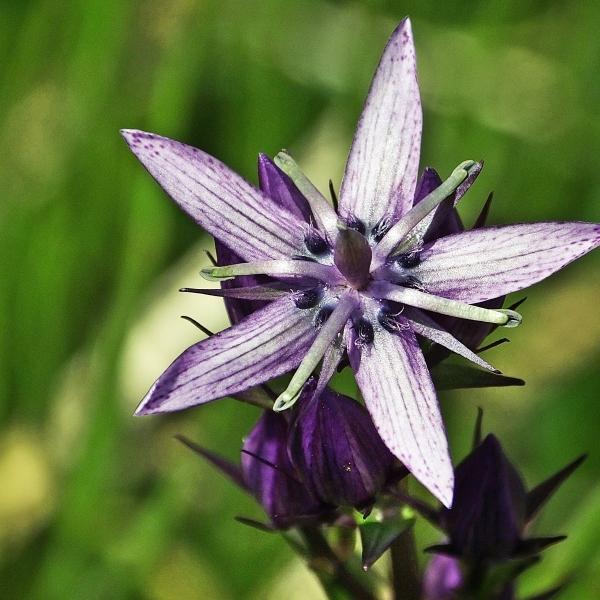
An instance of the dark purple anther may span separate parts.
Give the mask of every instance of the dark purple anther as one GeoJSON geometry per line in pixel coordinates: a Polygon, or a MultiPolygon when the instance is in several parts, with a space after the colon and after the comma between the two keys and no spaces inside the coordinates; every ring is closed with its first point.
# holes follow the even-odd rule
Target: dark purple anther
{"type": "Polygon", "coordinates": [[[307,249],[310,252],[314,255],[319,256],[324,254],[329,251],[329,246],[324,238],[316,230],[312,229],[304,236],[304,242],[307,249]]]}
{"type": "Polygon", "coordinates": [[[344,228],[339,231],[336,241],[334,255],[334,262],[338,269],[345,277],[349,285],[355,289],[359,290],[366,286],[369,281],[370,276],[369,271],[371,263],[372,253],[371,249],[365,237],[360,233],[354,229],[344,228]]]}
{"type": "Polygon", "coordinates": [[[296,306],[301,309],[307,309],[314,308],[318,304],[322,297],[322,289],[318,288],[311,288],[313,289],[303,290],[298,292],[294,297],[294,302],[296,306]]]}

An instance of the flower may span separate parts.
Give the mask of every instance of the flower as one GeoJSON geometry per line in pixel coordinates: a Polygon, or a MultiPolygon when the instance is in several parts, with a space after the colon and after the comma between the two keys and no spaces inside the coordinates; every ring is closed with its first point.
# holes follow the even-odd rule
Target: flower
{"type": "Polygon", "coordinates": [[[600,226],[587,223],[545,223],[476,229],[427,241],[427,233],[442,205],[457,203],[481,168],[474,160],[461,163],[445,181],[422,197],[416,196],[422,118],[411,24],[407,18],[393,32],[374,77],[352,145],[341,186],[338,213],[301,172],[289,154],[282,152],[275,158],[286,179],[265,159],[265,178],[276,183],[266,193],[260,192],[216,159],[190,146],[150,133],[126,129],[122,133],[133,152],[173,200],[200,225],[247,262],[206,268],[205,276],[220,279],[251,275],[270,277],[266,285],[220,290],[221,295],[269,303],[228,329],[187,349],[157,380],[139,406],[136,415],[181,410],[230,395],[297,369],[274,408],[281,411],[293,404],[322,358],[324,362],[316,392],[322,391],[346,349],[367,408],[386,446],[446,506],[452,505],[453,471],[435,390],[416,336],[424,336],[487,369],[492,367],[444,329],[432,315],[437,314],[513,327],[521,318],[511,310],[485,308],[475,305],[538,282],[600,244],[600,226]]]}
{"type": "Polygon", "coordinates": [[[380,438],[366,410],[352,398],[326,389],[320,394],[314,394],[316,383],[313,379],[307,383],[298,404],[288,443],[290,459],[303,480],[313,488],[320,499],[333,506],[353,506],[360,510],[369,510],[379,492],[387,485],[398,481],[407,472],[395,460],[380,438]]]}

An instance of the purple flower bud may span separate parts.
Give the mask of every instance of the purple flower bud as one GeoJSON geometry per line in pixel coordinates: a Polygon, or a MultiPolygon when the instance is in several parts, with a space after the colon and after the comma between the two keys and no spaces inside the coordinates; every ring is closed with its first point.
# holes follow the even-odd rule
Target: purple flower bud
{"type": "Polygon", "coordinates": [[[519,545],[526,521],[527,492],[519,474],[506,457],[496,437],[490,434],[456,469],[455,498],[451,509],[442,509],[441,522],[450,539],[449,544],[452,553],[465,557],[503,559],[512,555],[519,545]]]}
{"type": "Polygon", "coordinates": [[[370,504],[392,476],[395,460],[380,438],[367,411],[357,402],[346,396],[326,390],[319,396],[314,395],[315,386],[313,381],[307,384],[300,400],[297,416],[291,431],[289,446],[290,458],[305,481],[313,487],[321,500],[335,506],[340,505],[364,508],[370,504]]]}
{"type": "Polygon", "coordinates": [[[456,593],[463,583],[463,578],[459,561],[455,558],[442,555],[435,555],[428,564],[423,577],[423,596],[424,600],[451,600],[456,597],[456,593]]]}
{"type": "Polygon", "coordinates": [[[311,488],[300,481],[287,455],[287,444],[289,427],[285,416],[271,411],[265,411],[245,441],[241,458],[244,481],[249,490],[259,501],[275,527],[285,528],[299,522],[313,520],[325,515],[331,510],[317,499],[311,488]]]}

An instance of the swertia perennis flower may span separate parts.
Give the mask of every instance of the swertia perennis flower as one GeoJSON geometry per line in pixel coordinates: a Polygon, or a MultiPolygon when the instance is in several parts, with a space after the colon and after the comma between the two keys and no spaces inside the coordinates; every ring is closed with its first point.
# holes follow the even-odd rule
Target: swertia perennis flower
{"type": "Polygon", "coordinates": [[[425,237],[437,211],[458,202],[482,166],[471,159],[460,164],[444,182],[430,190],[427,177],[417,186],[422,116],[411,24],[405,19],[394,32],[379,63],[353,142],[340,191],[338,212],[303,175],[287,152],[280,153],[275,160],[277,167],[264,158],[263,176],[272,179],[260,192],[214,158],[194,148],[157,135],[131,130],[122,131],[127,143],[146,168],[185,212],[246,262],[204,269],[205,276],[220,279],[249,275],[270,275],[267,285],[220,290],[223,295],[270,302],[229,329],[189,348],[157,380],[137,410],[137,415],[182,410],[249,388],[297,368],[287,389],[275,402],[275,410],[284,410],[297,400],[306,382],[323,358],[317,393],[323,390],[346,349],[365,403],[385,444],[404,465],[448,507],[452,502],[453,472],[435,391],[416,336],[424,336],[490,370],[494,369],[443,328],[436,314],[511,327],[521,322],[517,312],[486,308],[475,305],[534,284],[600,244],[600,226],[587,223],[544,223],[484,228],[433,239],[425,237]]]}

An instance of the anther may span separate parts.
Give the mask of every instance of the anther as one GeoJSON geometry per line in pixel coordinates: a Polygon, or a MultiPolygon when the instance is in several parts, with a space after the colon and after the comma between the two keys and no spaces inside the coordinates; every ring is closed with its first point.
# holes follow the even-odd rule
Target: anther
{"type": "Polygon", "coordinates": [[[347,217],[346,223],[347,227],[356,231],[364,235],[366,231],[365,224],[359,219],[353,216],[347,217]]]}
{"type": "Polygon", "coordinates": [[[317,314],[315,318],[314,324],[316,328],[321,328],[330,317],[335,307],[328,305],[321,308],[317,314]]]}
{"type": "Polygon", "coordinates": [[[371,235],[374,241],[377,243],[382,239],[389,230],[391,226],[390,219],[386,217],[384,217],[374,226],[371,232],[371,235]]]}
{"type": "Polygon", "coordinates": [[[372,324],[365,317],[360,317],[354,324],[355,329],[357,336],[357,341],[360,346],[370,344],[374,341],[374,330],[372,324]]]}
{"type": "Polygon", "coordinates": [[[314,308],[318,304],[322,297],[322,289],[318,288],[311,288],[313,289],[304,290],[297,292],[293,297],[294,302],[297,308],[302,309],[307,309],[314,308]]]}
{"type": "Polygon", "coordinates": [[[395,262],[401,267],[405,269],[410,269],[415,267],[420,264],[421,261],[419,252],[412,252],[400,254],[394,257],[395,262]]]}
{"type": "Polygon", "coordinates": [[[407,275],[409,276],[402,277],[401,282],[400,282],[402,286],[407,288],[420,290],[424,290],[424,287],[421,281],[416,277],[412,275],[407,275]]]}
{"type": "Polygon", "coordinates": [[[324,238],[315,230],[311,229],[305,236],[304,241],[306,248],[310,252],[314,255],[319,256],[324,254],[329,251],[329,246],[324,238]]]}

